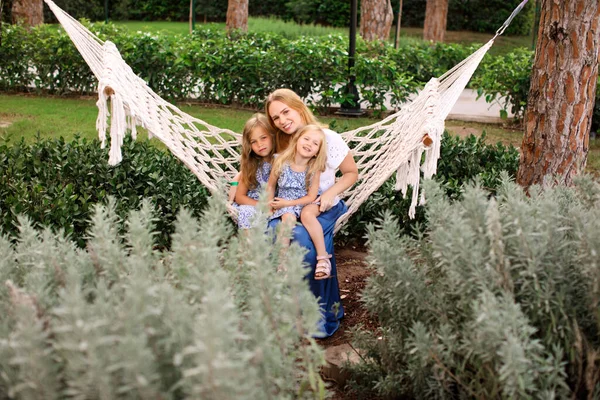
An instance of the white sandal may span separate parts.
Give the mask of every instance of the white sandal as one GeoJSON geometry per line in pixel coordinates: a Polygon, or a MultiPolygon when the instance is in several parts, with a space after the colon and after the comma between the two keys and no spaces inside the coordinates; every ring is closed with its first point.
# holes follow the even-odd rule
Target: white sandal
{"type": "Polygon", "coordinates": [[[326,279],[331,277],[331,263],[329,259],[333,256],[329,254],[324,256],[316,256],[317,262],[314,275],[314,280],[321,280],[326,279]]]}

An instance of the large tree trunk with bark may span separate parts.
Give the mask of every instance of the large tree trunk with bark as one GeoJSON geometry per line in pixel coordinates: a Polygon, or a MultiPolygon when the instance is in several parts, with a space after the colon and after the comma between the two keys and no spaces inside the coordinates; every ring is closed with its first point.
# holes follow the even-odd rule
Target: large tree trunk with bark
{"type": "Polygon", "coordinates": [[[388,39],[393,21],[393,11],[390,0],[363,0],[361,4],[360,34],[364,40],[369,41],[379,40],[383,41],[388,39]]]}
{"type": "Polygon", "coordinates": [[[521,148],[522,152],[517,182],[525,187],[535,184],[547,185],[557,183],[571,184],[573,177],[583,171],[587,157],[592,114],[595,99],[600,43],[600,6],[598,0],[543,0],[541,6],[541,14],[536,52],[525,120],[525,133],[521,148]]]}
{"type": "Polygon", "coordinates": [[[448,9],[448,0],[427,0],[423,34],[424,40],[439,42],[443,42],[446,30],[448,9]]]}
{"type": "Polygon", "coordinates": [[[248,28],[248,8],[249,0],[229,0],[226,18],[226,30],[229,32],[238,29],[247,32],[248,28]]]}
{"type": "Polygon", "coordinates": [[[36,26],[43,23],[43,0],[14,0],[12,7],[12,23],[21,23],[27,26],[36,26]]]}

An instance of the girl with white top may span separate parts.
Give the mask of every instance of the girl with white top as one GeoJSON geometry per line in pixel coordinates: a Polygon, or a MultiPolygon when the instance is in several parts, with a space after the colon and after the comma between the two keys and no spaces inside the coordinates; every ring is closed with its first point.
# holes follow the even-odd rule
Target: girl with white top
{"type": "Polygon", "coordinates": [[[314,202],[319,194],[320,176],[325,169],[326,157],[325,133],[318,125],[306,125],[295,134],[287,149],[274,161],[267,187],[270,195],[270,205],[274,211],[270,219],[281,218],[283,223],[294,226],[300,217],[303,225],[307,230],[317,251],[317,262],[315,270],[315,280],[324,279],[330,277],[331,265],[329,259],[331,255],[327,253],[322,227],[317,218],[320,214],[319,206],[314,202]],[[274,197],[276,191],[278,196],[274,197]]]}

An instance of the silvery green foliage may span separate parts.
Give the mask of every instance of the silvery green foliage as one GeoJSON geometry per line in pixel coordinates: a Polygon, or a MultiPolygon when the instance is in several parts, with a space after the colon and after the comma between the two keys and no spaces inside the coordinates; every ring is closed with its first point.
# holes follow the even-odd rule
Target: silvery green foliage
{"type": "Polygon", "coordinates": [[[4,236],[0,240],[0,398],[31,399],[256,399],[323,398],[326,390],[318,372],[323,362],[322,352],[311,337],[320,317],[318,305],[303,277],[306,271],[302,266],[303,250],[296,246],[286,248],[258,228],[235,237],[221,198],[213,198],[199,224],[185,209],[179,215],[171,251],[162,253],[154,249],[153,212],[148,202],[128,217],[126,234],[120,234],[114,204],[96,208],[86,250],[80,250],[69,241],[47,230],[40,233],[25,219],[20,220],[21,234],[14,245],[4,236]],[[285,273],[276,273],[278,265],[286,265],[285,273]]]}
{"type": "Polygon", "coordinates": [[[495,199],[477,185],[466,188],[461,202],[450,202],[434,182],[426,182],[428,230],[415,238],[401,237],[396,222],[387,216],[369,231],[370,263],[374,272],[364,293],[367,309],[380,319],[381,332],[357,332],[357,345],[365,351],[367,362],[355,368],[357,387],[375,387],[381,394],[406,395],[418,398],[562,398],[592,395],[600,393],[600,368],[597,360],[600,353],[600,262],[600,185],[589,178],[580,178],[575,187],[531,188],[528,195],[506,177],[495,199]]]}

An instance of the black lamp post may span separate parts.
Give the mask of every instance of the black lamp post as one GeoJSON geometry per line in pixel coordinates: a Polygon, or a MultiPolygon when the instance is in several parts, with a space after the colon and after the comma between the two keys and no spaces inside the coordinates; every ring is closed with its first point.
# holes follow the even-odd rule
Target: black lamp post
{"type": "Polygon", "coordinates": [[[349,46],[348,71],[350,75],[348,84],[344,92],[348,95],[348,99],[342,103],[338,114],[350,116],[359,116],[363,114],[361,110],[359,100],[360,102],[358,91],[355,85],[355,80],[356,78],[352,70],[355,64],[356,36],[357,14],[357,0],[351,0],[351,16],[350,27],[349,46]]]}

